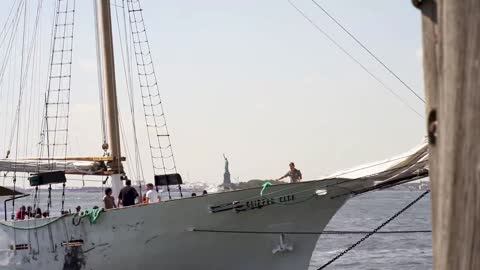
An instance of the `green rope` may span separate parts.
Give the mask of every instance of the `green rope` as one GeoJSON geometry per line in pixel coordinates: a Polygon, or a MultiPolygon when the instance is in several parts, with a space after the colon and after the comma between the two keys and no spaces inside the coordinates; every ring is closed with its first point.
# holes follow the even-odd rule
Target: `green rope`
{"type": "Polygon", "coordinates": [[[260,190],[260,195],[263,196],[263,194],[267,187],[273,185],[269,182],[267,182],[262,185],[263,187],[261,191],[260,190]]]}
{"type": "MultiPolygon", "coordinates": [[[[18,230],[32,230],[37,229],[48,226],[49,225],[60,220],[61,219],[72,215],[62,215],[64,216],[57,217],[43,224],[37,226],[25,227],[20,227],[8,224],[4,222],[0,222],[0,225],[6,227],[18,230]]],[[[80,212],[80,214],[75,214],[74,217],[78,215],[80,218],[87,217],[88,217],[91,224],[95,224],[99,217],[101,212],[105,211],[104,210],[103,208],[99,208],[95,209],[88,209],[84,211],[80,212]]],[[[39,222],[39,220],[35,221],[35,220],[30,221],[33,222],[39,222]]]]}
{"type": "Polygon", "coordinates": [[[19,230],[29,230],[38,229],[49,225],[67,216],[68,215],[64,215],[51,220],[52,221],[47,222],[47,223],[36,226],[30,227],[19,227],[2,222],[0,222],[0,225],[11,228],[19,230]]]}
{"type": "Polygon", "coordinates": [[[100,213],[104,211],[104,209],[102,208],[97,208],[95,209],[88,209],[83,211],[79,213],[80,218],[86,217],[90,217],[89,218],[91,224],[95,224],[100,215],[100,213]]]}

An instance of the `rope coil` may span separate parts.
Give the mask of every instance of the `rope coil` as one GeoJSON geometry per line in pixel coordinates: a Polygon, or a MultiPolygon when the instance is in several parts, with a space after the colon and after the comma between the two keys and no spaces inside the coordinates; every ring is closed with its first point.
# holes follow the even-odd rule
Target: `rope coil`
{"type": "Polygon", "coordinates": [[[96,222],[100,216],[101,213],[104,212],[104,208],[96,208],[94,209],[88,209],[75,214],[74,215],[72,219],[72,224],[75,226],[79,226],[83,218],[89,218],[90,224],[96,224],[96,222]]]}

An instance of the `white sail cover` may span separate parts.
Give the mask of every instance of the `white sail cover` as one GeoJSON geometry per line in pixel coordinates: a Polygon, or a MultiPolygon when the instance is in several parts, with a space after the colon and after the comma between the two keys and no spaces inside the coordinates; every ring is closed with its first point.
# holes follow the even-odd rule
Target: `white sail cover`
{"type": "Polygon", "coordinates": [[[366,178],[378,181],[387,181],[405,177],[410,175],[414,176],[420,172],[428,169],[428,145],[425,140],[422,144],[403,154],[389,159],[360,166],[334,173],[328,176],[327,178],[335,178],[339,177],[356,179],[357,178],[366,178]]]}
{"type": "Polygon", "coordinates": [[[33,173],[51,171],[65,171],[66,174],[97,174],[105,170],[105,166],[102,162],[90,161],[50,161],[28,160],[19,160],[15,161],[10,159],[0,159],[0,171],[33,173]]]}

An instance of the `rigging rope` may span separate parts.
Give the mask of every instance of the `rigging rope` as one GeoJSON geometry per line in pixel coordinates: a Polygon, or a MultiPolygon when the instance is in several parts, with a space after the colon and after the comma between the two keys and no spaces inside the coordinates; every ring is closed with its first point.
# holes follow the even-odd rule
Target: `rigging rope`
{"type": "Polygon", "coordinates": [[[313,26],[321,33],[340,50],[363,69],[366,72],[386,90],[402,103],[405,106],[420,117],[420,118],[424,118],[421,113],[414,108],[404,99],[400,96],[391,88],[371,71],[363,64],[356,58],[350,53],[331,36],[319,26],[290,0],[287,0],[290,5],[302,16],[313,26]]]}
{"type": "Polygon", "coordinates": [[[263,184],[262,187],[262,188],[260,192],[260,196],[263,196],[264,191],[268,188],[267,187],[271,186],[272,184],[269,182],[267,182],[263,184]]]}
{"type": "MultiPolygon", "coordinates": [[[[305,232],[299,231],[249,231],[227,230],[201,229],[195,228],[190,231],[196,232],[215,233],[238,234],[279,234],[302,235],[348,235],[367,234],[372,232],[370,231],[360,231],[338,230],[312,231],[303,231],[305,232]]],[[[396,230],[394,231],[377,231],[376,234],[408,234],[429,233],[433,232],[430,230],[396,230]]]]}
{"type": "MultiPolygon", "coordinates": [[[[20,24],[20,17],[22,13],[22,7],[23,1],[21,1],[18,6],[17,9],[15,17],[12,19],[11,26],[12,27],[10,36],[8,40],[6,51],[6,53],[4,57],[2,62],[2,66],[0,69],[0,85],[2,84],[6,70],[8,66],[8,59],[9,61],[11,54],[12,56],[12,49],[16,49],[16,46],[13,46],[15,40],[18,27],[20,24]]],[[[7,37],[7,34],[5,34],[5,39],[2,41],[0,41],[0,47],[2,47],[4,42],[7,37]]]]}
{"type": "MultiPolygon", "coordinates": [[[[13,11],[17,5],[17,1],[15,1],[12,5],[9,11],[9,13],[5,21],[5,23],[0,32],[0,38],[5,34],[5,36],[7,32],[7,28],[8,22],[13,13],[13,11]]],[[[0,47],[3,42],[4,41],[0,42],[0,47]]]]}
{"type": "Polygon", "coordinates": [[[82,219],[86,217],[89,218],[90,224],[96,224],[96,222],[100,216],[101,213],[105,211],[104,208],[92,208],[94,209],[89,209],[82,211],[79,213],[75,213],[72,219],[72,223],[75,227],[76,226],[80,225],[82,219]],[[78,222],[77,220],[78,217],[78,222]]]}
{"type": "MultiPolygon", "coordinates": [[[[38,156],[43,157],[45,149],[49,170],[54,169],[55,162],[52,162],[51,158],[62,157],[66,159],[68,150],[68,141],[71,81],[72,67],[72,59],[75,17],[75,0],[57,0],[55,6],[55,10],[51,35],[51,51],[49,63],[47,86],[45,93],[43,117],[41,127],[42,128],[38,156]]],[[[52,205],[51,198],[51,185],[48,186],[47,211],[49,212],[52,205]]],[[[65,202],[65,182],[62,186],[61,208],[63,213],[65,202]]],[[[37,162],[37,170],[40,171],[40,158],[37,162]]],[[[64,171],[68,163],[64,162],[64,171]]]]}
{"type": "MultiPolygon", "coordinates": [[[[27,120],[26,121],[26,129],[24,140],[25,144],[23,156],[29,156],[29,150],[32,148],[29,143],[30,136],[33,129],[31,125],[32,119],[37,116],[36,112],[32,110],[35,99],[35,89],[39,89],[35,81],[35,72],[40,65],[39,47],[41,42],[35,42],[38,40],[34,38],[34,43],[32,47],[33,57],[34,61],[32,65],[32,70],[30,80],[30,91],[33,92],[29,94],[28,109],[26,116],[27,120]]],[[[40,11],[41,12],[43,1],[39,1],[37,7],[37,17],[35,21],[35,28],[39,27],[38,33],[41,37],[40,11]]],[[[37,35],[37,30],[34,30],[34,35],[37,35]]],[[[25,186],[25,181],[23,181],[23,182],[25,186]]]]}
{"type": "MultiPolygon", "coordinates": [[[[21,49],[19,81],[19,93],[18,100],[12,127],[10,141],[7,152],[7,159],[11,152],[12,144],[15,137],[15,161],[17,161],[19,152],[19,144],[21,124],[21,119],[20,115],[25,86],[29,77],[28,73],[30,69],[30,63],[37,44],[38,24],[40,16],[40,11],[42,7],[42,2],[41,0],[37,6],[37,10],[35,19],[35,23],[32,35],[32,41],[27,53],[25,54],[28,36],[27,25],[28,24],[27,5],[26,1],[20,2],[19,8],[23,5],[23,9],[19,9],[18,18],[23,12],[23,26],[21,44],[21,49]]],[[[14,191],[16,186],[17,168],[15,167],[13,173],[14,191]]],[[[12,201],[12,211],[15,212],[15,194],[12,201]]],[[[17,21],[17,27],[20,22],[20,18],[17,21]]],[[[14,32],[11,37],[15,36],[14,32]]]]}
{"type": "Polygon", "coordinates": [[[15,206],[16,190],[16,178],[14,175],[13,180],[13,192],[12,209],[12,213],[11,215],[12,219],[15,219],[15,206]]]}
{"type": "MultiPolygon", "coordinates": [[[[129,20],[134,53],[137,66],[137,70],[142,99],[145,120],[147,128],[148,138],[152,164],[155,175],[164,174],[171,172],[177,173],[177,169],[173,152],[172,145],[164,111],[163,104],[160,95],[158,82],[154,66],[141,7],[140,0],[127,0],[129,20]]],[[[183,197],[180,185],[178,185],[181,197],[183,197]]],[[[166,189],[169,190],[168,184],[166,189]]]]}
{"type": "Polygon", "coordinates": [[[47,212],[50,212],[51,202],[52,201],[51,198],[51,190],[52,192],[51,183],[48,188],[47,206],[47,212]]]}
{"type": "MultiPolygon", "coordinates": [[[[49,71],[48,85],[45,96],[44,120],[42,132],[43,138],[41,145],[46,148],[48,158],[58,157],[56,156],[66,157],[68,148],[68,131],[70,100],[72,60],[75,13],[75,0],[58,0],[56,7],[55,21],[52,32],[52,44],[49,71]]],[[[39,157],[42,157],[43,149],[39,157]]]]}
{"type": "Polygon", "coordinates": [[[38,198],[39,192],[38,194],[39,187],[37,186],[35,187],[34,196],[34,200],[33,198],[34,202],[33,207],[35,210],[37,207],[37,202],[39,205],[38,198]]]}
{"type": "MultiPolygon", "coordinates": [[[[51,224],[55,223],[55,222],[68,216],[70,215],[64,215],[59,217],[53,218],[47,222],[43,224],[40,225],[35,225],[31,227],[20,227],[8,224],[9,223],[0,222],[0,226],[8,227],[9,228],[13,228],[15,232],[15,230],[31,230],[49,226],[51,224]]],[[[36,222],[34,223],[36,224],[36,222]]],[[[35,219],[34,220],[35,222],[35,219]]]]}
{"type": "Polygon", "coordinates": [[[390,68],[381,60],[370,50],[358,39],[343,25],[336,19],[322,6],[315,0],[310,0],[321,10],[338,26],[347,34],[358,44],[370,55],[381,65],[392,75],[402,84],[414,95],[421,101],[425,104],[425,100],[421,97],[404,81],[390,68]]]}
{"type": "MultiPolygon", "coordinates": [[[[23,87],[22,82],[24,77],[22,77],[19,86],[20,90],[17,110],[16,113],[16,130],[15,155],[15,162],[18,157],[18,150],[20,126],[20,110],[23,92],[23,87]]],[[[24,4],[23,34],[22,37],[22,52],[25,50],[27,22],[27,6],[25,2],[24,4]]],[[[12,211],[12,215],[15,211],[15,202],[16,194],[15,196],[16,188],[16,181],[17,171],[15,168],[13,176],[13,190],[12,211]]],[[[20,76],[24,76],[24,54],[22,53],[20,65],[21,65],[20,72],[20,76]]],[[[15,243],[16,245],[16,238],[15,243]]]]}
{"type": "Polygon", "coordinates": [[[427,190],[418,197],[388,219],[379,226],[372,231],[367,234],[358,241],[353,244],[323,265],[320,267],[316,270],[320,270],[324,269],[331,264],[340,258],[360,244],[371,236],[376,233],[407,210],[428,194],[431,190],[427,190]]]}
{"type": "Polygon", "coordinates": [[[135,118],[135,109],[134,90],[132,74],[131,51],[128,37],[127,28],[127,24],[125,2],[122,0],[122,6],[118,5],[116,0],[114,5],[115,7],[115,14],[117,26],[118,33],[120,41],[120,48],[123,66],[123,70],[126,82],[126,87],[130,108],[130,112],[131,122],[133,130],[134,147],[135,173],[134,175],[137,180],[140,187],[140,197],[141,195],[142,187],[142,182],[144,182],[144,176],[143,169],[141,165],[140,152],[139,148],[137,128],[135,118]],[[120,17],[118,13],[118,8],[122,8],[122,14],[123,28],[120,24],[120,17]],[[122,35],[121,27],[124,31],[122,35]],[[125,42],[125,47],[123,46],[123,42],[125,42]]]}
{"type": "Polygon", "coordinates": [[[64,211],[65,201],[65,192],[66,184],[65,181],[62,185],[61,203],[61,213],[62,215],[64,211]]]}

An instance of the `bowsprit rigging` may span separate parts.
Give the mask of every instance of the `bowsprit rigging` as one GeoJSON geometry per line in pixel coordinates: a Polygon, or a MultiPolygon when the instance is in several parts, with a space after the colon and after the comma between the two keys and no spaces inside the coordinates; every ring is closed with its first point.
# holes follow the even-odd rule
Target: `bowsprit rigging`
{"type": "Polygon", "coordinates": [[[372,51],[366,47],[366,45],[353,35],[351,31],[350,31],[336,19],[321,5],[315,0],[310,0],[328,17],[339,27],[349,36],[363,49],[371,56],[384,68],[402,84],[406,88],[419,100],[425,105],[425,99],[419,96],[415,90],[403,80],[388,66],[376,55],[372,51]]]}
{"type": "MultiPolygon", "coordinates": [[[[319,32],[324,36],[331,42],[341,51],[353,61],[373,79],[380,85],[388,92],[398,100],[405,106],[414,113],[421,118],[424,118],[422,114],[410,104],[407,100],[402,97],[393,89],[389,86],[356,57],[351,53],[343,46],[329,34],[323,29],[311,18],[291,0],[287,0],[289,4],[319,32]]],[[[398,80],[418,99],[423,103],[426,103],[420,96],[397,75],[376,56],[362,43],[356,38],[342,25],[335,19],[322,7],[316,1],[312,0],[317,6],[345,32],[371,56],[384,68],[398,80]]]]}

